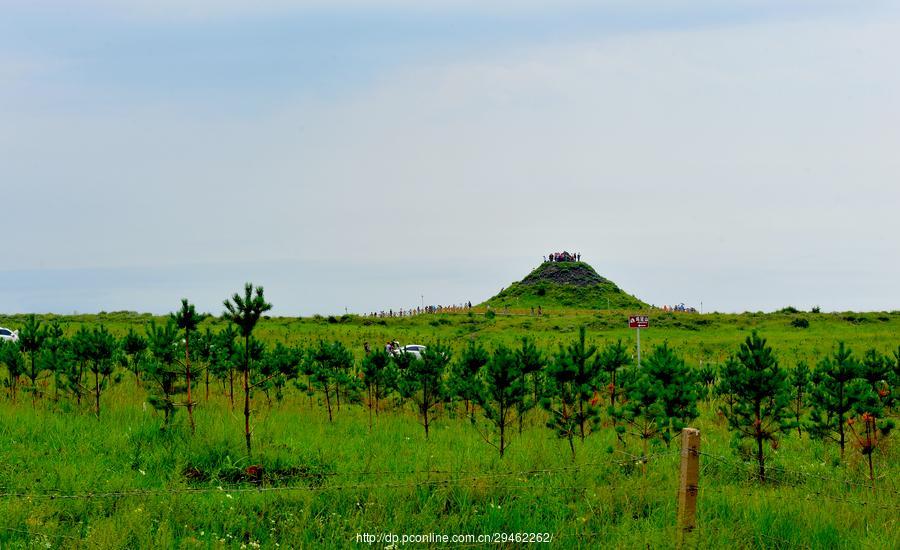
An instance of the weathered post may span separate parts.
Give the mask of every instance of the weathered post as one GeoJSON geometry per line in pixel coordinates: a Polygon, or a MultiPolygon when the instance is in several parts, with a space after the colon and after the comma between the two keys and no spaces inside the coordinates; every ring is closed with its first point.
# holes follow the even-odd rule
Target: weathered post
{"type": "Polygon", "coordinates": [[[696,526],[696,503],[698,492],[700,439],[700,430],[693,428],[685,428],[682,433],[680,481],[678,499],[678,543],[679,547],[683,546],[688,536],[696,526]]]}

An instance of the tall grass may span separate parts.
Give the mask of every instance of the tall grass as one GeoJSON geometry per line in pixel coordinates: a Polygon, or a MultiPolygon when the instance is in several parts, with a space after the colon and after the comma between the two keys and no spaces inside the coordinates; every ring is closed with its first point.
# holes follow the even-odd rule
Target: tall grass
{"type": "MultiPolygon", "coordinates": [[[[359,546],[355,535],[366,532],[469,534],[549,532],[556,547],[666,548],[674,545],[679,456],[677,446],[653,445],[646,475],[642,475],[638,444],[618,442],[608,421],[579,446],[575,465],[565,443],[544,427],[544,412],[530,411],[522,436],[515,434],[503,460],[485,444],[460,410],[446,406],[426,441],[413,409],[401,405],[378,416],[370,432],[367,409],[345,405],[330,424],[323,407],[294,390],[270,405],[262,394],[254,400],[254,459],[248,462],[243,442],[243,416],[232,411],[220,387],[196,408],[197,435],[191,436],[184,411],[178,411],[169,429],[162,430],[163,419],[145,403],[144,393],[128,378],[105,394],[102,421],[67,401],[12,404],[7,398],[0,402],[0,548],[276,548],[343,548],[359,546]]],[[[767,451],[771,483],[757,484],[749,452],[733,442],[713,403],[703,405],[696,425],[702,434],[698,529],[691,542],[701,548],[900,548],[900,466],[897,445],[891,440],[876,452],[881,478],[875,494],[868,487],[864,460],[854,451],[839,465],[836,448],[792,434],[767,451]]],[[[311,343],[321,338],[341,340],[361,355],[364,340],[374,346],[396,337],[404,343],[427,343],[441,339],[460,345],[471,335],[491,347],[499,343],[514,344],[525,333],[546,349],[573,339],[578,326],[588,324],[588,338],[597,344],[631,336],[620,314],[551,315],[540,318],[498,315],[494,321],[463,314],[387,320],[385,326],[360,317],[334,323],[315,319],[269,319],[259,325],[260,336],[268,342],[311,343]],[[433,327],[429,322],[443,317],[450,321],[433,327]]],[[[641,335],[645,347],[666,340],[693,364],[716,360],[736,347],[747,329],[758,327],[788,365],[801,358],[812,361],[840,338],[856,348],[896,349],[900,316],[893,314],[854,314],[854,322],[829,314],[811,315],[808,330],[789,326],[796,314],[663,316],[641,335]]],[[[139,317],[107,324],[118,335],[146,319],[139,317]]],[[[102,320],[95,317],[78,319],[93,324],[102,320]]]]}

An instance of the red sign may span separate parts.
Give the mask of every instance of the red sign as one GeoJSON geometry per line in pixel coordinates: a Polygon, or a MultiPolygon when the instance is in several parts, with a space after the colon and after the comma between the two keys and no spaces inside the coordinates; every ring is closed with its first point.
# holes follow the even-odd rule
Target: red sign
{"type": "Polygon", "coordinates": [[[644,316],[638,315],[636,316],[629,316],[629,328],[649,328],[649,316],[644,316]]]}

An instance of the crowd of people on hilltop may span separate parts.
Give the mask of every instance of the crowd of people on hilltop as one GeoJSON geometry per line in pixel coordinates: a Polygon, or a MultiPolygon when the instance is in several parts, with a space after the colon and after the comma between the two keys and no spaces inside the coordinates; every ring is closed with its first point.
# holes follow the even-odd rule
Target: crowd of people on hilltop
{"type": "Polygon", "coordinates": [[[433,305],[413,307],[407,309],[401,308],[396,311],[392,309],[369,313],[367,316],[374,318],[384,318],[407,317],[424,314],[429,314],[451,312],[461,312],[470,310],[472,306],[471,300],[460,304],[448,305],[433,305]]]}
{"type": "Polygon", "coordinates": [[[581,257],[581,253],[570,253],[566,251],[561,252],[554,252],[549,254],[549,256],[544,256],[543,259],[544,262],[550,261],[551,262],[571,262],[580,261],[581,257]]]}

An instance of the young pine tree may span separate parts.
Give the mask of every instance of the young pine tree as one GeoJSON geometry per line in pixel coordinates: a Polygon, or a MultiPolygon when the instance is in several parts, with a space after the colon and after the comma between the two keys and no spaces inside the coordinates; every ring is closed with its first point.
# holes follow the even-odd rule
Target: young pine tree
{"type": "Polygon", "coordinates": [[[36,405],[36,399],[39,393],[37,382],[44,370],[39,358],[40,351],[48,335],[40,320],[37,320],[35,314],[30,314],[20,332],[19,339],[19,345],[22,351],[28,356],[29,360],[23,374],[30,380],[31,384],[27,389],[32,395],[32,403],[33,409],[36,405]]]}
{"type": "Polygon", "coordinates": [[[114,370],[114,358],[117,351],[117,342],[114,336],[106,329],[103,324],[91,332],[91,342],[89,358],[89,370],[94,376],[94,383],[92,389],[95,400],[95,412],[99,422],[101,412],[101,394],[107,388],[114,370]]]}
{"type": "MultiPolygon", "coordinates": [[[[598,422],[600,409],[591,402],[594,390],[599,382],[600,368],[598,362],[589,360],[596,353],[597,347],[586,345],[586,329],[582,326],[579,330],[578,340],[566,347],[561,349],[554,361],[555,367],[547,373],[551,378],[555,378],[553,386],[561,393],[569,393],[564,397],[566,401],[571,400],[573,408],[572,419],[577,425],[577,432],[582,442],[588,434],[588,425],[598,422]],[[568,387],[563,389],[559,383],[563,381],[568,387]]],[[[562,406],[563,400],[558,402],[562,406]]]]}
{"type": "Polygon", "coordinates": [[[870,387],[862,386],[853,407],[853,411],[856,416],[847,419],[847,427],[856,442],[856,447],[867,461],[871,486],[874,492],[876,481],[873,455],[875,451],[889,435],[895,427],[893,419],[885,419],[885,405],[882,396],[875,390],[870,387]]]}
{"type": "Polygon", "coordinates": [[[301,349],[290,347],[279,342],[273,348],[264,354],[258,368],[255,372],[255,377],[252,384],[254,388],[258,388],[264,391],[271,406],[271,397],[270,392],[274,393],[276,400],[280,402],[283,398],[283,389],[289,379],[295,379],[298,373],[298,367],[304,355],[301,349]]]}
{"type": "Polygon", "coordinates": [[[860,365],[860,377],[866,381],[872,394],[877,398],[880,405],[883,409],[889,409],[895,397],[891,392],[892,372],[890,359],[886,356],[873,349],[869,349],[864,355],[860,365]]]}
{"type": "Polygon", "coordinates": [[[237,353],[236,341],[238,333],[234,326],[230,324],[212,336],[207,371],[212,371],[213,375],[221,380],[223,388],[223,394],[227,392],[231,411],[234,412],[234,377],[235,367],[241,360],[237,353]]]}
{"type": "Polygon", "coordinates": [[[791,390],[786,371],[780,368],[773,349],[754,331],[741,346],[736,356],[735,368],[726,370],[727,382],[734,390],[737,398],[732,409],[725,413],[730,428],[735,431],[736,437],[751,439],[755,442],[758,470],[758,478],[761,483],[766,482],[764,442],[768,441],[777,442],[776,436],[793,428],[791,418],[791,390]]]}
{"type": "Polygon", "coordinates": [[[618,372],[630,363],[630,358],[626,348],[620,338],[616,343],[607,345],[599,354],[598,359],[601,370],[606,373],[609,383],[607,387],[609,398],[610,406],[615,406],[616,397],[620,393],[618,381],[618,372]]]}
{"type": "Polygon", "coordinates": [[[197,373],[203,373],[205,380],[205,402],[209,402],[210,371],[210,367],[212,348],[214,341],[214,336],[210,328],[206,327],[205,331],[197,334],[192,344],[192,348],[194,351],[194,365],[200,367],[193,370],[197,373]]]}
{"type": "Polygon", "coordinates": [[[44,366],[44,369],[53,373],[54,385],[54,402],[58,401],[59,397],[59,389],[64,386],[64,381],[66,373],[70,371],[75,362],[74,356],[72,350],[71,341],[65,338],[61,327],[56,323],[52,323],[48,329],[48,337],[41,351],[41,361],[44,366]]]}
{"type": "Polygon", "coordinates": [[[480,375],[483,368],[488,362],[490,358],[489,354],[480,344],[473,340],[469,341],[455,365],[455,370],[451,383],[454,396],[464,401],[466,415],[474,422],[475,416],[474,407],[472,403],[477,401],[481,383],[480,375]]]}
{"type": "Polygon", "coordinates": [[[0,363],[6,367],[8,376],[6,383],[8,388],[11,401],[14,405],[16,403],[18,380],[25,370],[25,362],[18,342],[0,340],[0,363]]]}
{"type": "Polygon", "coordinates": [[[324,392],[329,419],[329,422],[333,422],[333,411],[339,389],[342,383],[346,386],[349,382],[348,375],[354,364],[354,360],[351,351],[339,341],[331,342],[320,341],[317,346],[308,350],[305,372],[309,377],[311,388],[316,388],[324,392]]]}
{"type": "Polygon", "coordinates": [[[121,358],[122,365],[128,370],[132,372],[135,378],[135,386],[141,387],[140,376],[142,368],[141,361],[143,355],[147,348],[147,340],[135,332],[133,328],[129,328],[128,333],[122,338],[121,345],[122,354],[121,358]]]}
{"type": "Polygon", "coordinates": [[[734,405],[738,398],[736,390],[731,382],[736,378],[734,371],[740,367],[736,358],[732,355],[727,358],[719,367],[717,377],[718,381],[713,389],[713,393],[728,409],[728,413],[732,413],[734,405]]]}
{"type": "Polygon", "coordinates": [[[656,346],[640,367],[630,367],[631,374],[625,377],[628,381],[624,384],[625,402],[619,406],[610,408],[610,415],[619,422],[615,429],[619,435],[629,434],[640,439],[644,456],[648,455],[648,445],[651,440],[658,439],[669,445],[674,434],[678,433],[692,420],[698,416],[697,404],[702,389],[696,375],[675,352],[665,343],[661,346],[656,346]]]}
{"type": "Polygon", "coordinates": [[[369,411],[369,427],[371,431],[373,423],[373,410],[376,417],[378,414],[380,400],[385,397],[396,382],[396,374],[390,354],[382,349],[376,349],[365,356],[361,365],[363,380],[367,394],[367,403],[369,411]]]}
{"type": "Polygon", "coordinates": [[[497,443],[492,442],[490,437],[484,437],[486,442],[498,449],[501,459],[508,445],[509,430],[514,418],[514,414],[526,395],[525,386],[522,382],[522,366],[517,355],[513,350],[501,345],[493,353],[483,372],[483,387],[476,393],[478,404],[482,409],[484,417],[494,426],[498,434],[497,443]]]}
{"type": "Polygon", "coordinates": [[[852,414],[854,406],[859,400],[866,387],[865,381],[860,378],[860,363],[854,358],[851,350],[845,346],[844,342],[839,342],[838,348],[831,355],[821,360],[811,375],[811,383],[810,400],[812,407],[810,418],[809,433],[818,439],[835,441],[839,446],[841,460],[843,460],[847,437],[847,420],[852,414]]]}
{"type": "Polygon", "coordinates": [[[176,405],[175,396],[178,392],[179,369],[177,363],[180,350],[180,340],[174,319],[169,318],[164,325],[157,325],[155,321],[151,319],[146,328],[148,353],[142,360],[142,370],[145,380],[151,383],[151,391],[147,402],[158,411],[162,411],[164,415],[163,430],[168,427],[176,405]]]}
{"type": "Polygon", "coordinates": [[[515,352],[519,365],[519,375],[518,382],[521,386],[522,396],[517,405],[518,431],[521,436],[523,429],[523,419],[526,413],[540,402],[539,389],[541,382],[541,372],[547,362],[541,353],[532,341],[524,336],[521,348],[515,352]]]}
{"type": "Polygon", "coordinates": [[[573,462],[575,458],[574,437],[579,436],[583,442],[588,432],[584,429],[586,424],[596,422],[599,418],[599,409],[590,403],[593,389],[597,384],[598,363],[588,361],[596,351],[595,346],[588,347],[585,342],[585,328],[581,326],[578,340],[566,347],[560,347],[559,352],[554,355],[546,370],[544,396],[541,402],[542,407],[551,414],[547,422],[547,427],[555,431],[557,437],[568,440],[573,462]]]}
{"type": "Polygon", "coordinates": [[[167,319],[165,325],[157,325],[155,320],[151,319],[147,326],[147,354],[141,360],[143,376],[146,381],[150,382],[150,394],[147,398],[147,402],[155,409],[163,412],[163,429],[168,428],[170,419],[175,411],[175,395],[178,391],[178,368],[175,364],[178,360],[179,346],[178,332],[172,319],[167,319]]]}
{"type": "Polygon", "coordinates": [[[429,436],[429,430],[435,416],[432,411],[437,405],[446,401],[449,397],[445,376],[451,361],[451,348],[439,343],[432,346],[427,347],[419,359],[413,359],[402,373],[399,384],[402,396],[411,399],[416,405],[424,427],[426,440],[429,436]]]}
{"type": "Polygon", "coordinates": [[[194,305],[189,303],[187,299],[182,299],[182,307],[178,312],[170,314],[170,317],[174,322],[177,328],[184,331],[184,361],[183,366],[186,385],[186,403],[192,435],[195,431],[195,424],[193,414],[193,410],[194,402],[192,396],[192,378],[190,348],[192,334],[196,332],[199,324],[205,316],[197,313],[194,305]]]}
{"type": "Polygon", "coordinates": [[[94,344],[92,334],[86,327],[81,326],[78,331],[74,334],[70,341],[70,347],[73,360],[65,374],[65,385],[67,392],[76,398],[76,402],[80,407],[82,399],[89,393],[89,389],[85,381],[85,373],[91,360],[92,350],[94,344]]]}
{"type": "Polygon", "coordinates": [[[240,335],[244,340],[244,355],[239,367],[242,374],[244,395],[245,438],[248,457],[251,456],[250,403],[251,395],[250,378],[251,360],[250,355],[251,351],[250,340],[254,329],[263,313],[272,309],[272,304],[265,301],[263,288],[260,286],[255,288],[251,283],[246,283],[243,296],[235,292],[230,300],[224,300],[225,311],[222,317],[237,326],[240,335]]]}
{"type": "Polygon", "coordinates": [[[859,367],[859,376],[866,384],[861,384],[854,407],[855,417],[848,419],[847,424],[856,441],[856,447],[868,462],[869,476],[873,491],[875,488],[875,472],[873,456],[874,452],[895,427],[894,420],[886,418],[893,396],[890,390],[890,381],[892,377],[890,358],[871,348],[864,355],[859,367]]]}
{"type": "Polygon", "coordinates": [[[792,402],[791,406],[797,429],[798,435],[802,437],[802,418],[805,407],[807,393],[810,381],[810,370],[806,362],[800,361],[790,373],[789,378],[792,394],[792,402]]]}

